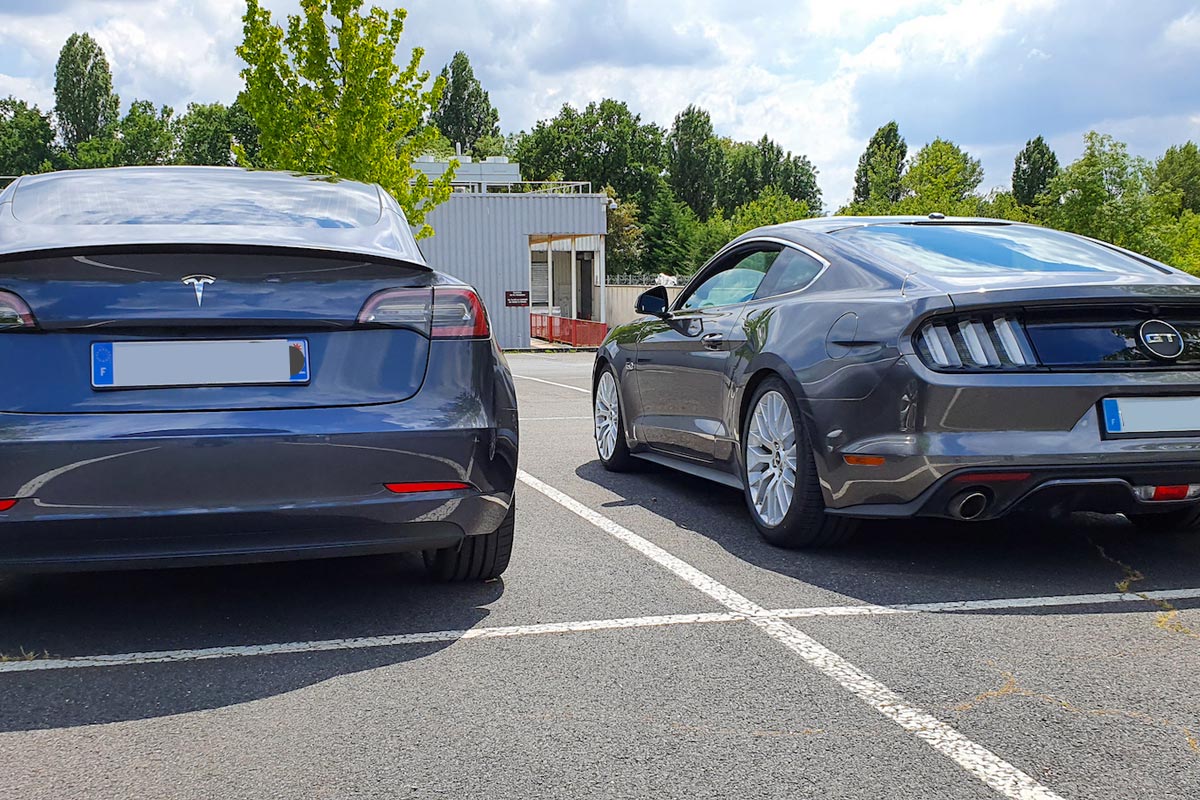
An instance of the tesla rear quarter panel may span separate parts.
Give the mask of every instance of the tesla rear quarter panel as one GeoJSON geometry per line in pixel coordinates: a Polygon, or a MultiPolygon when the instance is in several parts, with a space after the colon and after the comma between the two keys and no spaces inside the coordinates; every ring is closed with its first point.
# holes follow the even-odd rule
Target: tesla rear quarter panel
{"type": "MultiPolygon", "coordinates": [[[[403,220],[374,187],[321,182],[316,207],[276,196],[308,178],[227,170],[131,170],[137,188],[162,191],[160,222],[39,220],[56,207],[22,209],[21,181],[0,196],[0,289],[27,302],[37,327],[0,331],[0,356],[14,377],[0,388],[0,497],[17,501],[0,515],[0,570],[62,569],[271,560],[440,548],[498,529],[512,504],[518,447],[516,395],[504,358],[492,338],[431,339],[427,329],[360,323],[358,315],[370,295],[396,287],[423,296],[459,283],[425,266],[403,220]],[[92,344],[274,339],[305,341],[309,374],[304,382],[104,389],[93,387],[92,344]],[[258,221],[239,227],[226,214],[247,204],[301,219],[294,226],[258,221]],[[220,187],[183,222],[170,217],[174,193],[220,187]],[[452,482],[467,488],[396,494],[384,484],[452,482]],[[212,276],[202,296],[181,279],[197,272],[212,276]],[[198,213],[215,213],[218,224],[199,224],[198,213]]],[[[100,192],[105,174],[87,174],[85,189],[100,192]]],[[[110,170],[106,180],[125,181],[125,170],[110,170]]],[[[119,217],[130,209],[109,207],[119,217]]]]}

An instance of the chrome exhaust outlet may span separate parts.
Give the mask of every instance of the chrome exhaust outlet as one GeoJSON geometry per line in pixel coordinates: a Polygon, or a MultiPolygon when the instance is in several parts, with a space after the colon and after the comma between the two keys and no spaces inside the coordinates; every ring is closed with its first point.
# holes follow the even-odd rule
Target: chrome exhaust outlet
{"type": "Polygon", "coordinates": [[[948,509],[950,516],[958,520],[969,521],[976,519],[986,512],[991,500],[988,495],[982,491],[971,489],[956,496],[950,502],[948,509]]]}

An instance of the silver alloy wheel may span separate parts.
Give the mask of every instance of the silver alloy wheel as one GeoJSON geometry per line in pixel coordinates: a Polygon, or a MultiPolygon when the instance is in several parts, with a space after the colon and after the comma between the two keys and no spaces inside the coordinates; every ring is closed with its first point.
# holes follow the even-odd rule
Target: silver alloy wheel
{"type": "Polygon", "coordinates": [[[753,506],[761,521],[769,527],[779,526],[792,506],[795,490],[797,459],[797,441],[795,425],[786,399],[777,391],[768,391],[761,396],[753,411],[748,431],[746,450],[746,477],[753,506]]]}
{"type": "Polygon", "coordinates": [[[615,452],[619,427],[619,407],[616,384],[611,372],[606,369],[602,374],[597,387],[594,406],[594,426],[598,452],[605,461],[610,460],[615,452]]]}

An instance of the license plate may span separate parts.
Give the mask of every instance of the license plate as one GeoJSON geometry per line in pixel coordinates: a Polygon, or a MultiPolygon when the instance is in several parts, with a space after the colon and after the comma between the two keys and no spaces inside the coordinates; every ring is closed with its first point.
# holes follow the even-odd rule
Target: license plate
{"type": "Polygon", "coordinates": [[[271,339],[267,340],[231,340],[128,342],[98,342],[91,345],[92,382],[93,388],[139,388],[232,385],[306,384],[309,380],[308,341],[301,339],[271,339]]]}
{"type": "Polygon", "coordinates": [[[1126,398],[1110,398],[1102,401],[1102,409],[1106,432],[1112,434],[1145,434],[1200,433],[1200,397],[1130,397],[1126,398]]]}

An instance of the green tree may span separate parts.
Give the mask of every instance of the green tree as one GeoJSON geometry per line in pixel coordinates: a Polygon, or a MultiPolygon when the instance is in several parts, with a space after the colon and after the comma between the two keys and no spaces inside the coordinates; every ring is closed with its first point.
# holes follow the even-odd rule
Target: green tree
{"type": "Polygon", "coordinates": [[[499,134],[480,137],[476,142],[472,150],[473,155],[480,159],[505,155],[506,147],[507,143],[505,138],[499,134]]]}
{"type": "Polygon", "coordinates": [[[902,195],[901,178],[908,153],[907,144],[900,135],[897,122],[889,121],[874,133],[859,160],[855,175],[853,202],[857,204],[884,204],[897,202],[902,195]]]}
{"type": "Polygon", "coordinates": [[[1149,192],[1150,167],[1143,159],[1130,156],[1125,145],[1109,136],[1090,131],[1085,137],[1084,154],[1049,182],[1039,209],[1040,218],[1049,226],[1107,241],[1161,260],[1170,260],[1172,254],[1162,237],[1163,228],[1170,225],[1180,202],[1177,194],[1160,195],[1149,192]]]}
{"type": "Polygon", "coordinates": [[[74,155],[81,143],[90,139],[108,136],[118,121],[120,101],[113,91],[111,71],[105,54],[97,42],[87,33],[70,35],[60,52],[55,72],[55,114],[65,149],[69,155],[74,155]]]}
{"type": "Polygon", "coordinates": [[[643,229],[639,222],[639,208],[635,202],[620,199],[611,187],[605,187],[605,193],[609,199],[607,210],[607,234],[605,238],[606,269],[609,274],[633,274],[640,270],[643,251],[643,229]]]}
{"type": "Polygon", "coordinates": [[[717,191],[724,168],[724,152],[720,142],[714,134],[711,118],[708,112],[690,104],[686,109],[677,115],[666,140],[666,163],[668,183],[677,196],[685,202],[701,220],[706,220],[714,209],[717,191]]]}
{"type": "Polygon", "coordinates": [[[363,13],[363,0],[300,0],[301,14],[288,16],[286,31],[273,22],[270,12],[260,6],[259,0],[247,0],[243,39],[236,52],[248,66],[240,72],[247,85],[240,99],[258,127],[258,161],[265,167],[328,175],[380,184],[396,198],[420,238],[434,233],[424,219],[429,210],[450,196],[453,167],[434,182],[411,165],[434,138],[437,130],[422,125],[445,88],[440,77],[427,89],[429,73],[420,69],[423,49],[414,48],[405,68],[395,62],[407,13],[401,8],[390,13],[375,6],[363,13]]]}
{"type": "Polygon", "coordinates": [[[240,93],[228,110],[228,124],[232,139],[232,145],[236,162],[248,166],[259,166],[260,162],[259,153],[259,139],[260,133],[257,124],[246,109],[240,93]]]}
{"type": "Polygon", "coordinates": [[[1151,189],[1156,192],[1176,191],[1181,194],[1181,208],[1200,214],[1200,149],[1192,140],[1182,145],[1170,147],[1156,163],[1150,178],[1151,189]]]}
{"type": "Polygon", "coordinates": [[[182,164],[199,165],[226,166],[233,162],[232,148],[233,138],[230,126],[229,109],[221,103],[202,104],[190,103],[186,112],[177,120],[178,144],[177,161],[182,164]]]}
{"type": "Polygon", "coordinates": [[[1187,208],[1180,216],[1163,226],[1159,231],[1166,250],[1165,261],[1171,265],[1200,276],[1200,215],[1187,208]]]}
{"type": "Polygon", "coordinates": [[[590,181],[594,187],[611,186],[620,197],[632,200],[644,207],[655,198],[663,167],[664,132],[657,125],[641,122],[640,116],[632,113],[624,102],[607,99],[591,103],[581,112],[565,104],[555,118],[538,122],[531,132],[519,136],[515,154],[529,180],[547,180],[557,173],[571,180],[590,181]]]}
{"type": "Polygon", "coordinates": [[[697,230],[697,221],[690,208],[679,200],[665,183],[660,181],[660,185],[651,204],[645,221],[643,234],[644,246],[641,262],[641,271],[653,274],[685,275],[695,270],[695,241],[697,230]]]}
{"type": "Polygon", "coordinates": [[[10,96],[0,101],[0,175],[23,175],[47,170],[50,166],[54,136],[49,114],[42,113],[36,105],[32,106],[14,97],[10,96]]]}
{"type": "Polygon", "coordinates": [[[793,199],[776,186],[766,186],[756,199],[736,210],[731,218],[732,228],[731,238],[755,228],[803,219],[813,216],[806,201],[793,199]]]}
{"type": "Polygon", "coordinates": [[[1018,203],[1024,206],[1033,206],[1038,196],[1044,192],[1049,181],[1058,174],[1060,167],[1057,157],[1040,134],[1035,138],[1028,141],[1020,153],[1016,156],[1012,178],[1012,193],[1018,203]]]}
{"type": "Polygon", "coordinates": [[[172,122],[173,110],[167,105],[156,111],[153,103],[147,100],[135,100],[127,113],[118,125],[120,146],[118,150],[119,163],[126,166],[167,164],[174,160],[175,150],[175,136],[172,122]]]}
{"type": "Polygon", "coordinates": [[[499,136],[499,113],[490,102],[489,96],[475,76],[467,54],[458,50],[439,75],[446,87],[436,107],[430,115],[429,120],[451,143],[461,145],[464,153],[473,153],[479,140],[484,137],[499,136]]]}
{"type": "Polygon", "coordinates": [[[913,157],[901,181],[906,193],[901,206],[902,213],[922,213],[940,212],[948,214],[962,213],[961,207],[983,180],[983,170],[979,160],[973,158],[951,141],[937,138],[920,149],[913,157]]]}
{"type": "Polygon", "coordinates": [[[765,135],[759,141],[751,143],[724,142],[726,167],[719,190],[718,206],[727,214],[752,201],[768,186],[774,186],[792,199],[805,201],[810,209],[819,213],[822,203],[814,166],[804,155],[794,156],[765,135]]]}

